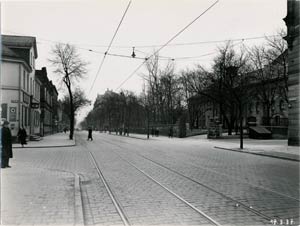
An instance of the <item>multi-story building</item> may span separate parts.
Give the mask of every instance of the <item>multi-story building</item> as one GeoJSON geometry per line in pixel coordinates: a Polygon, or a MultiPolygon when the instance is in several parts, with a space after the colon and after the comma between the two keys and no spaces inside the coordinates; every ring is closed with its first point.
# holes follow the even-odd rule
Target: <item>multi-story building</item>
{"type": "Polygon", "coordinates": [[[53,84],[52,81],[49,80],[47,76],[47,71],[46,67],[44,67],[40,70],[36,70],[36,78],[41,82],[40,93],[41,94],[40,99],[40,108],[41,112],[40,123],[40,132],[41,136],[48,135],[46,134],[51,134],[58,131],[57,127],[58,127],[57,123],[58,119],[58,111],[57,113],[58,103],[57,99],[58,97],[58,93],[56,88],[53,84]]]}
{"type": "Polygon", "coordinates": [[[300,27],[300,4],[299,0],[288,0],[287,9],[287,15],[284,19],[286,23],[287,27],[287,35],[285,38],[288,43],[288,88],[289,106],[290,104],[289,113],[288,145],[300,145],[299,138],[299,88],[300,66],[299,50],[300,48],[300,39],[299,35],[300,27]]]}
{"type": "Polygon", "coordinates": [[[35,80],[35,60],[38,56],[37,51],[36,41],[35,37],[3,35],[1,37],[2,48],[1,71],[1,118],[4,118],[10,122],[10,127],[13,137],[17,135],[19,128],[23,126],[26,130],[28,134],[39,134],[40,132],[39,122],[40,112],[39,108],[40,94],[40,83],[35,80]]]}

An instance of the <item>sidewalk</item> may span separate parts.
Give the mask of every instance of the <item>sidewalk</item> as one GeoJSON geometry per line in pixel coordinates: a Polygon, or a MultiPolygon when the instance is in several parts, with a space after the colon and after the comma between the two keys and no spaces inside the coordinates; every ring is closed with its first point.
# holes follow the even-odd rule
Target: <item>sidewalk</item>
{"type": "Polygon", "coordinates": [[[1,169],[1,225],[83,225],[83,215],[80,185],[80,178],[77,174],[60,170],[55,167],[49,168],[47,166],[41,168],[39,165],[44,161],[43,152],[35,151],[29,148],[41,148],[64,147],[74,146],[76,141],[68,139],[68,134],[62,133],[58,133],[52,135],[46,136],[40,141],[31,141],[23,148],[30,151],[23,152],[20,144],[13,144],[13,149],[17,149],[14,153],[14,157],[10,162],[12,167],[1,169]],[[27,160],[23,158],[24,153],[26,153],[27,160]],[[35,159],[32,162],[27,159],[35,159]]]}
{"type": "Polygon", "coordinates": [[[214,140],[210,140],[210,142],[213,142],[215,148],[233,151],[264,156],[283,159],[288,160],[296,161],[300,161],[300,151],[299,147],[295,146],[287,146],[287,140],[277,140],[273,139],[269,140],[261,140],[245,138],[243,141],[243,149],[240,149],[240,139],[228,139],[224,140],[220,139],[214,140]]]}
{"type": "MultiPolygon", "coordinates": [[[[239,148],[240,144],[240,140],[236,138],[218,139],[207,139],[207,134],[183,138],[172,138],[175,139],[181,139],[184,141],[195,141],[199,140],[199,142],[203,141],[211,143],[215,148],[224,150],[242,152],[240,153],[252,154],[288,160],[295,161],[300,161],[300,151],[299,147],[295,146],[287,146],[287,140],[276,140],[272,139],[268,140],[264,140],[244,138],[244,148],[242,149],[239,148]]],[[[147,140],[147,134],[129,134],[129,137],[138,139],[142,139],[147,140]]],[[[164,140],[168,142],[169,138],[165,136],[153,137],[150,134],[149,139],[152,140],[164,140]]],[[[110,135],[120,136],[113,133],[110,135]]]]}
{"type": "MultiPolygon", "coordinates": [[[[49,135],[42,137],[42,140],[38,141],[29,141],[27,145],[24,145],[24,148],[40,148],[59,147],[64,147],[75,146],[75,136],[73,140],[70,140],[69,137],[69,133],[58,133],[50,135],[49,135]]],[[[21,144],[19,143],[15,144],[13,144],[13,149],[22,148],[21,144]]]]}
{"type": "Polygon", "coordinates": [[[37,168],[32,168],[18,163],[17,167],[13,166],[12,168],[1,169],[1,225],[83,225],[83,217],[80,191],[79,176],[72,173],[60,171],[37,168]]]}

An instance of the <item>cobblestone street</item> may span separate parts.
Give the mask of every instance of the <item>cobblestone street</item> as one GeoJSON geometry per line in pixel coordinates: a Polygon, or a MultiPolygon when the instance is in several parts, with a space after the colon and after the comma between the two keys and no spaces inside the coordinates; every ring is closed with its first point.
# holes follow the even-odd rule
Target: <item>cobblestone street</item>
{"type": "Polygon", "coordinates": [[[190,225],[269,225],[281,223],[299,225],[299,162],[260,156],[218,149],[214,148],[215,143],[204,139],[169,139],[165,137],[147,140],[128,137],[111,135],[104,133],[94,133],[94,141],[86,141],[87,132],[79,132],[76,136],[76,146],[44,148],[23,148],[14,149],[14,157],[11,162],[12,168],[1,170],[1,215],[2,225],[190,225]]]}

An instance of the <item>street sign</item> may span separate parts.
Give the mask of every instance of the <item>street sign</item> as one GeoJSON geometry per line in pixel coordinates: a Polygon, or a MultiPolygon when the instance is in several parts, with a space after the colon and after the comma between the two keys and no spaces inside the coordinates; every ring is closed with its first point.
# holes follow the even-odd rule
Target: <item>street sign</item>
{"type": "Polygon", "coordinates": [[[9,113],[10,111],[9,116],[9,121],[16,121],[16,112],[17,108],[15,107],[11,107],[8,109],[10,109],[9,113]]]}

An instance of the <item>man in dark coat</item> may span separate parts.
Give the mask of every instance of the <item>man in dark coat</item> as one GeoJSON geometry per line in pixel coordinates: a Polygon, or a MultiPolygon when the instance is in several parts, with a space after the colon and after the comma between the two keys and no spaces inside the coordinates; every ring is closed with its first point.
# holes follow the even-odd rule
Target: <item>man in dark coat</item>
{"type": "Polygon", "coordinates": [[[27,143],[26,141],[27,135],[26,131],[23,126],[19,129],[18,134],[18,136],[21,144],[22,146],[23,148],[25,143],[26,145],[27,143]]]}
{"type": "Polygon", "coordinates": [[[1,155],[2,159],[1,164],[1,168],[11,167],[9,165],[9,158],[11,158],[13,157],[12,146],[12,138],[10,130],[8,127],[9,122],[5,120],[3,123],[2,132],[2,151],[1,155]]]}
{"type": "Polygon", "coordinates": [[[88,132],[88,139],[86,140],[90,140],[91,138],[91,142],[93,140],[92,135],[92,129],[93,128],[89,127],[88,132]]]}

